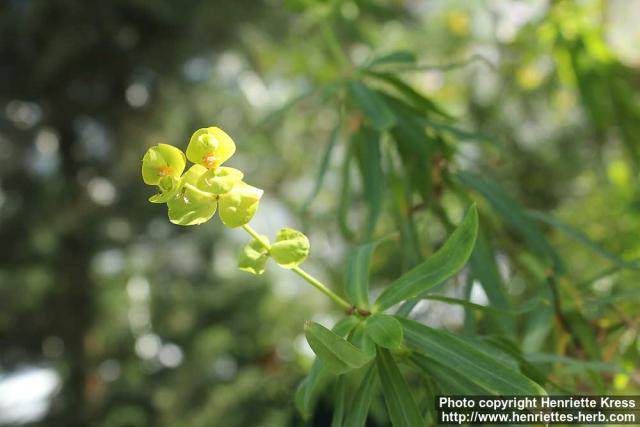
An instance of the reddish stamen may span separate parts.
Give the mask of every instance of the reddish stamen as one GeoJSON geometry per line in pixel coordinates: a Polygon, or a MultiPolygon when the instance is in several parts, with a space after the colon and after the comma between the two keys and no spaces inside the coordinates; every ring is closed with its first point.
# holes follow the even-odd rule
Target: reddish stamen
{"type": "Polygon", "coordinates": [[[203,165],[209,169],[214,167],[216,163],[217,159],[217,157],[215,156],[213,151],[209,151],[204,157],[203,155],[202,161],[203,165]]]}

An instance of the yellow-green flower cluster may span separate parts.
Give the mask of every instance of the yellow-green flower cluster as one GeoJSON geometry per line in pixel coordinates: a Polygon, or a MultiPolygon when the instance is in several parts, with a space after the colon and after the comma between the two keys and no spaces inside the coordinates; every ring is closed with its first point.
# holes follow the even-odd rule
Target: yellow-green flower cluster
{"type": "Polygon", "coordinates": [[[235,153],[235,143],[224,131],[216,127],[198,129],[190,139],[185,155],[179,148],[165,144],[159,144],[149,149],[144,156],[142,166],[142,174],[144,182],[149,185],[156,185],[160,192],[149,199],[152,203],[167,203],[169,220],[173,223],[181,225],[195,225],[208,221],[218,209],[222,222],[229,227],[237,227],[247,224],[255,214],[263,191],[242,181],[243,173],[238,169],[220,166],[235,153]],[[183,174],[187,159],[194,164],[183,174]]]}

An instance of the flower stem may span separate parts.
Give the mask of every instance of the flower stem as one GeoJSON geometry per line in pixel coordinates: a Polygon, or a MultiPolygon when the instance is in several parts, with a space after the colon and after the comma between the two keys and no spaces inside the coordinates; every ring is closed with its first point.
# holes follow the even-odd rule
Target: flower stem
{"type": "MultiPolygon", "coordinates": [[[[312,276],[299,267],[293,267],[291,270],[322,292],[339,305],[348,310],[352,308],[352,305],[329,289],[329,288],[317,279],[312,276]]],[[[251,227],[245,224],[243,227],[254,239],[260,243],[267,252],[269,252],[271,248],[269,244],[251,227]]]]}

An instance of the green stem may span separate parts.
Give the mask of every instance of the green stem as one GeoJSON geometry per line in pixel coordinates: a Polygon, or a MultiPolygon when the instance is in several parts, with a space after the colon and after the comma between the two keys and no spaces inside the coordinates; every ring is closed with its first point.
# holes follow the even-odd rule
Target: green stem
{"type": "MultiPolygon", "coordinates": [[[[291,270],[322,292],[339,305],[348,310],[353,308],[353,306],[332,291],[325,285],[317,279],[298,267],[291,268],[291,270]]],[[[267,252],[269,252],[271,248],[269,244],[251,227],[245,224],[243,227],[254,239],[260,243],[267,252]]]]}

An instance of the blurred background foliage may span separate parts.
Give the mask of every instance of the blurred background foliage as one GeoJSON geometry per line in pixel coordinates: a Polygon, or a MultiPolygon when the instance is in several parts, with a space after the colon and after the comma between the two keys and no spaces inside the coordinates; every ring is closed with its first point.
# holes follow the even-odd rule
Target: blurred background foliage
{"type": "MultiPolygon", "coordinates": [[[[444,295],[507,310],[535,303],[535,308],[514,316],[488,314],[438,301],[424,301],[413,307],[413,316],[427,323],[492,340],[539,374],[547,388],[574,392],[639,394],[640,390],[638,289],[640,248],[640,99],[639,0],[586,1],[300,0],[133,1],[11,0],[0,3],[0,312],[0,423],[57,426],[242,426],[327,425],[333,408],[329,389],[306,422],[295,410],[292,395],[313,359],[301,332],[305,318],[330,326],[343,316],[297,278],[272,267],[260,278],[236,271],[236,256],[246,236],[213,224],[184,228],[169,224],[164,210],[145,201],[153,193],[140,181],[140,160],[146,148],[162,141],[184,147],[194,129],[215,124],[229,132],[239,147],[232,164],[266,192],[253,225],[269,235],[284,225],[300,227],[310,236],[312,250],[307,269],[340,289],[345,256],[352,246],[396,230],[399,238],[374,254],[371,285],[378,289],[437,249],[472,200],[479,203],[482,234],[467,271],[439,291],[444,295]]],[[[387,425],[381,399],[373,404],[369,425],[387,425]]]]}

